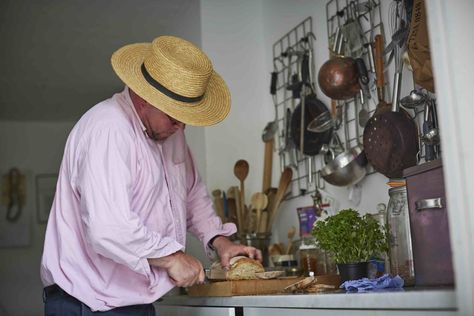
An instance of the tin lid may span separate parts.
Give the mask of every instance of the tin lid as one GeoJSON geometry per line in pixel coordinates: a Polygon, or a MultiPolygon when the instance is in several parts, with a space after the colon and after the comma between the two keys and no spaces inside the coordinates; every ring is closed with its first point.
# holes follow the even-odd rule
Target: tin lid
{"type": "Polygon", "coordinates": [[[299,248],[301,250],[312,249],[316,249],[317,247],[317,245],[313,243],[314,244],[301,244],[299,248]]]}

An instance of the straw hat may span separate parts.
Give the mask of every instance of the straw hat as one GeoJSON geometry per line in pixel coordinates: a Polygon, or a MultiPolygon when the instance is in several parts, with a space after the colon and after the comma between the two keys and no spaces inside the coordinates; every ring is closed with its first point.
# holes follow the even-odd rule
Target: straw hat
{"type": "Polygon", "coordinates": [[[112,56],[111,60],[114,71],[127,86],[149,103],[174,118],[186,124],[198,126],[204,126],[216,124],[224,119],[230,110],[230,92],[225,82],[213,69],[211,61],[198,47],[183,39],[171,36],[159,36],[151,43],[138,43],[125,46],[116,51],[112,56]]]}

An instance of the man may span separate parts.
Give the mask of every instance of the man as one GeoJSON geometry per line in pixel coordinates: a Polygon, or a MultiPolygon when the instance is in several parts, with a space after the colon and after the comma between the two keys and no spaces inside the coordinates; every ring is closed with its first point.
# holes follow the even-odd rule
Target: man
{"type": "Polygon", "coordinates": [[[152,42],[128,45],[115,52],[112,57],[112,68],[127,86],[123,91],[91,108],[77,123],[68,137],[58,179],[57,188],[47,228],[41,267],[41,277],[44,284],[45,315],[88,315],[94,311],[103,311],[102,315],[154,315],[153,302],[175,286],[187,287],[204,281],[203,267],[198,260],[184,252],[186,231],[193,233],[204,245],[208,254],[214,248],[224,267],[228,266],[231,257],[241,254],[262,260],[260,250],[233,243],[226,237],[236,233],[235,225],[222,223],[215,213],[206,189],[199,175],[184,136],[185,124],[201,126],[216,124],[225,118],[230,109],[230,93],[223,79],[213,71],[211,62],[201,50],[185,40],[170,36],[161,36],[152,42]]]}

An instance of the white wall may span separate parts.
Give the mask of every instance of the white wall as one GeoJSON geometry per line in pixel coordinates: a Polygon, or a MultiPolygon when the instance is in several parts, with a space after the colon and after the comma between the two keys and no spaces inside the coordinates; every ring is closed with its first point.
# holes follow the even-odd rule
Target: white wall
{"type": "Polygon", "coordinates": [[[274,110],[265,102],[265,97],[268,87],[269,70],[265,68],[265,62],[262,22],[262,6],[261,1],[230,1],[206,0],[201,2],[202,46],[211,59],[217,72],[221,74],[226,81],[230,89],[232,97],[232,109],[226,120],[216,126],[206,128],[206,156],[209,189],[219,188],[225,190],[230,186],[239,184],[233,173],[234,163],[239,159],[246,159],[250,166],[249,180],[247,184],[247,192],[255,192],[261,185],[261,180],[263,160],[263,144],[260,140],[265,118],[271,119],[274,114],[268,115],[274,110]]]}
{"type": "MultiPolygon", "coordinates": [[[[13,167],[17,167],[27,175],[27,196],[26,203],[21,216],[27,216],[30,222],[30,242],[28,246],[19,248],[0,248],[0,310],[5,309],[1,316],[20,315],[42,315],[42,287],[39,275],[40,260],[43,247],[44,233],[47,225],[37,223],[35,184],[34,177],[39,174],[58,172],[66,137],[73,125],[71,122],[34,122],[30,123],[18,122],[0,122],[0,150],[1,154],[0,165],[0,170],[5,171],[13,167]]],[[[5,214],[5,206],[1,205],[1,214],[5,214]]]]}

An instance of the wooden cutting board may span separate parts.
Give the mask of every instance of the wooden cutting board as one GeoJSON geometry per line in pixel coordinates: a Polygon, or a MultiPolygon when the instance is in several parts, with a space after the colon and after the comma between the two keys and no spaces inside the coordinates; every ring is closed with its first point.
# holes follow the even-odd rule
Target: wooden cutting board
{"type": "Polygon", "coordinates": [[[227,281],[213,282],[207,284],[195,285],[188,288],[188,296],[228,296],[251,295],[258,295],[282,293],[284,288],[287,286],[303,279],[303,277],[299,277],[297,278],[287,278],[263,280],[264,279],[250,280],[227,281]]]}

